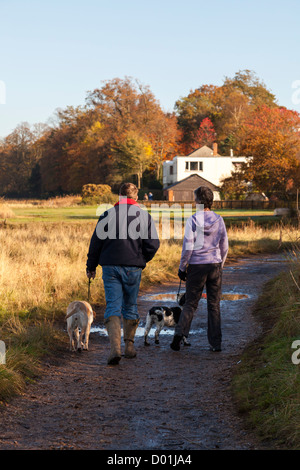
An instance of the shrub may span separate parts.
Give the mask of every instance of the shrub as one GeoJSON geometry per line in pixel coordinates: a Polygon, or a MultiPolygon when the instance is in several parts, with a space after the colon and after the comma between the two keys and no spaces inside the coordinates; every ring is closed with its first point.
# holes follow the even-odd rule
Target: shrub
{"type": "Polygon", "coordinates": [[[82,194],[82,204],[97,204],[106,203],[113,204],[118,201],[118,196],[112,193],[110,186],[105,184],[88,184],[83,186],[81,196],[82,194]]]}

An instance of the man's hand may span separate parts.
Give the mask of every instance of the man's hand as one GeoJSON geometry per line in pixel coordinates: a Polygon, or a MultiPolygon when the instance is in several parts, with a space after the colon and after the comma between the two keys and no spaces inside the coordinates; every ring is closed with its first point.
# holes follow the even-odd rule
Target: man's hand
{"type": "Polygon", "coordinates": [[[86,270],[86,274],[89,280],[90,279],[95,279],[96,273],[96,271],[89,271],[87,268],[86,270]]]}
{"type": "Polygon", "coordinates": [[[181,271],[179,268],[178,273],[179,278],[183,281],[186,281],[187,274],[186,271],[181,271]]]}

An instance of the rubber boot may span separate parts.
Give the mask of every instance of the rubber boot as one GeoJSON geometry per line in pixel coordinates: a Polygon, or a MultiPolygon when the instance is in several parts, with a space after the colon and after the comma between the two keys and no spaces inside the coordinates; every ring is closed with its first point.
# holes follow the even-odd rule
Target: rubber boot
{"type": "Polygon", "coordinates": [[[134,339],[136,331],[137,328],[139,323],[139,319],[135,320],[132,320],[124,319],[123,324],[124,333],[125,351],[125,355],[124,353],[125,358],[132,358],[136,357],[136,351],[134,347],[134,339]]]}
{"type": "Polygon", "coordinates": [[[108,333],[110,344],[110,354],[108,358],[107,365],[117,365],[121,359],[121,321],[120,317],[116,316],[111,316],[105,321],[105,325],[108,333]]]}

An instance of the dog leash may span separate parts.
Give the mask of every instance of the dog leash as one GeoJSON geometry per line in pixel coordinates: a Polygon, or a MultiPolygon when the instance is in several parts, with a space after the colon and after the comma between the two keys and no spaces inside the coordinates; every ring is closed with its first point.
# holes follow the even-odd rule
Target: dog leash
{"type": "Polygon", "coordinates": [[[177,302],[179,302],[179,298],[181,287],[181,282],[182,282],[180,278],[180,280],[177,296],[177,302]]]}
{"type": "Polygon", "coordinates": [[[88,283],[88,302],[90,302],[90,292],[91,278],[89,278],[88,283]]]}

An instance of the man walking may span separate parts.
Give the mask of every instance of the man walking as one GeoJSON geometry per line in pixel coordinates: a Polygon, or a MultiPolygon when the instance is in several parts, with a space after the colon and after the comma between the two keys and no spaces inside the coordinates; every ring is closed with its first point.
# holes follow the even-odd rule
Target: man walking
{"type": "Polygon", "coordinates": [[[208,317],[207,335],[211,351],[221,351],[222,334],[221,330],[220,307],[222,276],[222,269],[228,253],[228,238],[223,218],[211,211],[213,200],[213,193],[208,187],[199,187],[194,191],[196,204],[201,204],[203,208],[188,219],[186,227],[178,275],[180,279],[186,281],[186,300],[170,347],[176,351],[180,350],[180,344],[183,336],[188,336],[193,316],[203,292],[204,286],[206,286],[208,317]]]}
{"type": "Polygon", "coordinates": [[[121,358],[121,317],[123,317],[123,326],[125,346],[125,358],[132,358],[137,355],[133,344],[136,330],[139,322],[139,316],[137,306],[137,300],[140,284],[142,271],[148,262],[153,258],[159,247],[159,241],[154,222],[149,213],[141,209],[137,203],[138,195],[138,188],[131,183],[124,183],[121,187],[119,193],[119,202],[112,208],[101,215],[90,242],[87,263],[87,278],[94,278],[98,264],[102,266],[102,277],[104,285],[106,304],[104,319],[110,342],[110,353],[107,363],[111,365],[118,364],[121,358]]]}

